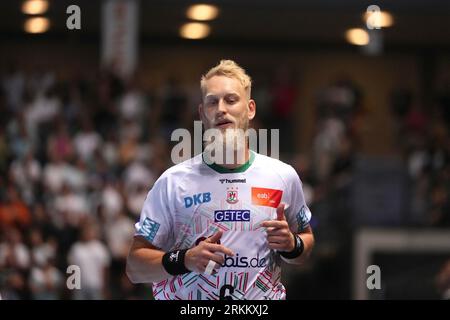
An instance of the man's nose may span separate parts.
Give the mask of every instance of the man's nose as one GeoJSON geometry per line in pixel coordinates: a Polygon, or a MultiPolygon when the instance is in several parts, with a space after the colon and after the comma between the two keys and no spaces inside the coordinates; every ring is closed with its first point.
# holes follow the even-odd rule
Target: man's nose
{"type": "Polygon", "coordinates": [[[227,111],[226,105],[223,99],[221,99],[220,101],[219,99],[217,111],[222,114],[222,113],[226,113],[227,111]]]}

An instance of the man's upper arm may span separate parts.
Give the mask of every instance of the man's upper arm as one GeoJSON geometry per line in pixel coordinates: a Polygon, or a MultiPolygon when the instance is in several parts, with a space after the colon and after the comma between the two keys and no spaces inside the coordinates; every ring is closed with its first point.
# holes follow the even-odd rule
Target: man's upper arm
{"type": "Polygon", "coordinates": [[[287,178],[288,192],[289,197],[287,201],[290,205],[287,211],[286,217],[290,227],[291,231],[297,233],[312,233],[312,229],[311,229],[309,224],[311,219],[311,211],[306,203],[304,195],[301,181],[295,169],[289,166],[289,170],[286,174],[287,178]]]}
{"type": "Polygon", "coordinates": [[[309,234],[313,236],[314,236],[312,228],[309,224],[308,226],[304,228],[304,229],[297,233],[300,234],[309,234]]]}
{"type": "Polygon", "coordinates": [[[167,250],[172,246],[174,241],[173,230],[173,212],[175,212],[174,203],[173,199],[170,198],[174,196],[169,187],[168,177],[163,175],[156,182],[148,194],[144,202],[139,221],[135,225],[136,232],[134,236],[143,236],[147,242],[153,244],[153,246],[163,248],[167,250]]]}
{"type": "Polygon", "coordinates": [[[145,239],[145,237],[140,235],[135,235],[132,242],[130,252],[132,252],[132,251],[144,248],[156,250],[161,250],[161,249],[155,246],[145,239]]]}

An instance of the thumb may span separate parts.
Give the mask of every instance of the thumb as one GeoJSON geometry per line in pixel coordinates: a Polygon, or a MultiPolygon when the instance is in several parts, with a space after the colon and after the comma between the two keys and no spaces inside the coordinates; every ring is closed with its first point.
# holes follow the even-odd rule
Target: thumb
{"type": "Polygon", "coordinates": [[[277,220],[280,221],[286,220],[284,213],[285,205],[284,203],[280,203],[276,210],[277,216],[277,220]]]}
{"type": "Polygon", "coordinates": [[[208,238],[208,242],[213,243],[217,243],[221,238],[223,234],[223,232],[219,230],[220,231],[218,231],[210,237],[208,238]]]}

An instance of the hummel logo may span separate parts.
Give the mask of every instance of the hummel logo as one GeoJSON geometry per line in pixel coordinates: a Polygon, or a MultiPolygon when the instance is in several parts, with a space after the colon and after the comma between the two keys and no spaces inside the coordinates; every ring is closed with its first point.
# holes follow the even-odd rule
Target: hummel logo
{"type": "Polygon", "coordinates": [[[175,251],[177,252],[172,252],[169,257],[169,259],[172,263],[173,262],[175,261],[175,263],[178,259],[178,257],[179,251],[175,251]]]}
{"type": "Polygon", "coordinates": [[[246,183],[246,179],[220,179],[218,180],[222,183],[220,184],[229,183],[246,183]]]}

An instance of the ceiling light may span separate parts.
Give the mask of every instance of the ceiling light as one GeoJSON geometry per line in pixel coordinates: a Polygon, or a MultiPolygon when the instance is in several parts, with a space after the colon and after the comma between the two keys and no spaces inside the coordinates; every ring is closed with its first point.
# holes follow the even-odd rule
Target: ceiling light
{"type": "Polygon", "coordinates": [[[386,11],[374,11],[372,12],[368,12],[364,13],[363,18],[369,28],[370,25],[373,29],[378,29],[383,28],[390,27],[394,24],[394,20],[393,15],[386,11]]]}
{"type": "Polygon", "coordinates": [[[363,46],[368,44],[370,39],[369,40],[369,35],[366,30],[359,28],[354,28],[346,31],[346,38],[349,43],[360,46],[363,46]]]}
{"type": "Polygon", "coordinates": [[[185,23],[180,29],[180,33],[181,37],[189,39],[200,39],[204,38],[208,36],[210,32],[210,28],[207,24],[201,23],[185,23]]]}
{"type": "Polygon", "coordinates": [[[213,5],[203,4],[197,4],[189,7],[186,14],[189,19],[201,21],[206,21],[215,19],[218,15],[219,11],[217,7],[213,5]]]}
{"type": "Polygon", "coordinates": [[[24,30],[28,33],[41,33],[45,32],[49,29],[50,25],[50,23],[49,19],[41,17],[35,17],[27,19],[24,25],[24,30]]]}
{"type": "Polygon", "coordinates": [[[22,8],[22,12],[25,14],[33,15],[42,14],[46,12],[48,8],[49,5],[47,1],[43,0],[28,0],[23,3],[22,8]]]}

